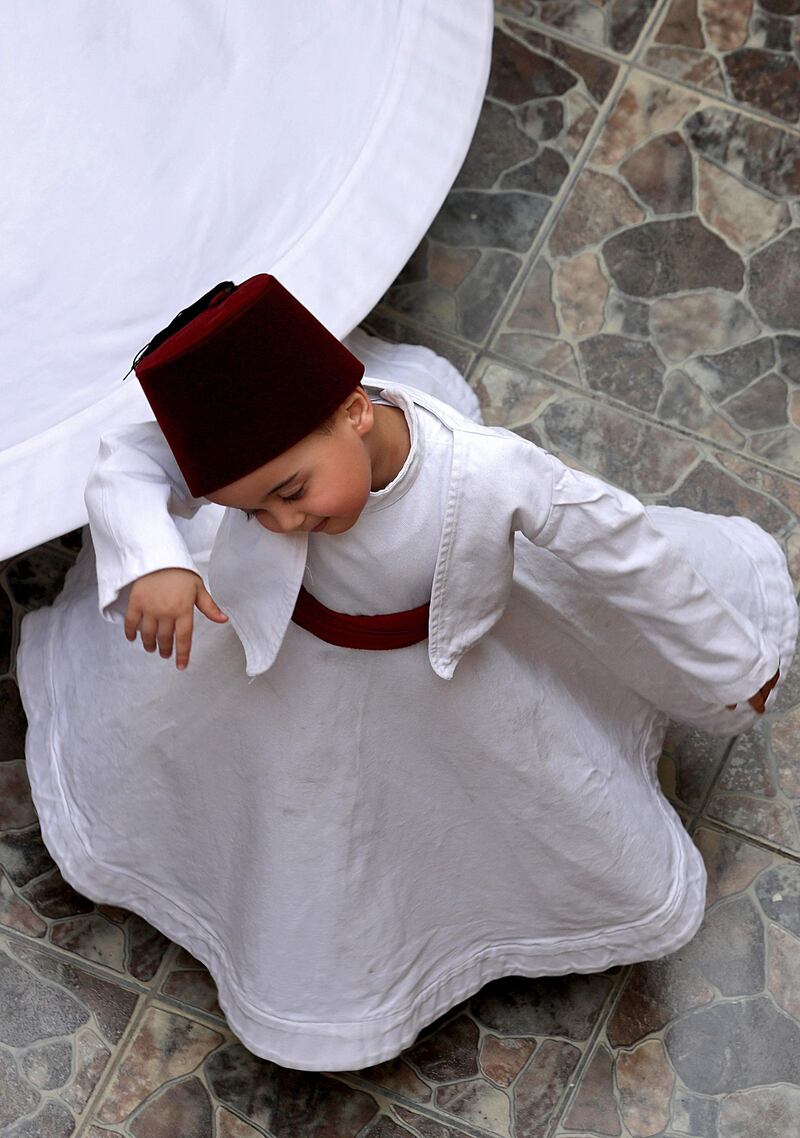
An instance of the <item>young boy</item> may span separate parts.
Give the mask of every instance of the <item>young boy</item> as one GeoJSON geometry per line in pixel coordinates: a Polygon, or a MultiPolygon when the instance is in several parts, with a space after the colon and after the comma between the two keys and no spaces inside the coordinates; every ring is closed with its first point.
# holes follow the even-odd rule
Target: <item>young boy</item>
{"type": "MultiPolygon", "coordinates": [[[[655,772],[668,715],[728,736],[750,725],[792,660],[798,613],[783,555],[773,540],[749,521],[642,504],[508,432],[476,423],[422,389],[364,379],[364,368],[273,277],[261,276],[212,294],[162,334],[135,366],[158,422],[120,429],[105,438],[86,494],[98,569],[88,548],[52,611],[40,610],[25,620],[20,679],[31,725],[28,763],[45,839],[68,880],[89,896],[134,909],[208,965],[232,1028],[253,1052],[300,1069],[342,1070],[382,1062],[412,1042],[419,1029],[494,977],[597,970],[674,951],[693,935],[702,917],[705,879],[701,858],[658,789],[655,772]],[[168,657],[177,637],[178,672],[131,650],[114,626],[125,615],[126,634],[168,657]],[[193,606],[211,618],[196,625],[190,651],[193,606]]],[[[430,391],[425,349],[397,348],[396,357],[430,391]]],[[[441,360],[435,391],[463,391],[441,360]]]]}

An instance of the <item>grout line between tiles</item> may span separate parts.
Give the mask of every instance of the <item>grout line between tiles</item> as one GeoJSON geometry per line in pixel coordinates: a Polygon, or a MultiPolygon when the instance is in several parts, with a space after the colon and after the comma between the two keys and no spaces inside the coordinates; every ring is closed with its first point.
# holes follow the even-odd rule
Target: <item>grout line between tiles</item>
{"type": "MultiPolygon", "coordinates": [[[[127,1055],[133,1038],[137,1033],[146,1014],[152,1009],[161,1010],[160,1004],[167,1005],[187,1019],[222,1035],[229,1034],[235,1042],[240,1042],[226,1021],[209,1015],[201,1010],[185,1006],[178,1006],[176,1002],[156,991],[142,993],[143,997],[116,1047],[116,1054],[84,1110],[84,1117],[72,1138],[84,1138],[85,1128],[93,1124],[93,1116],[104,1100],[107,1091],[121,1064],[127,1055]]],[[[204,1076],[201,1080],[209,1093],[213,1110],[218,1102],[243,1120],[259,1134],[267,1133],[260,1125],[240,1114],[237,1108],[223,1102],[207,1085],[204,1076]]],[[[148,1098],[179,1082],[184,1078],[184,1074],[178,1074],[166,1079],[144,1097],[148,1098]]],[[[130,1110],[134,1117],[144,1103],[144,1099],[130,1110]]],[[[109,1124],[120,1127],[125,1123],[109,1124]]],[[[157,1058],[164,1058],[160,1050],[157,1058]]],[[[196,1067],[193,1073],[198,1074],[196,1067]]]]}
{"type": "Polygon", "coordinates": [[[670,0],[659,0],[641,28],[635,47],[628,53],[616,51],[613,47],[583,38],[571,31],[543,22],[536,17],[498,9],[495,14],[495,24],[500,19],[521,24],[549,39],[566,43],[585,53],[597,55],[621,66],[631,65],[645,47],[650,46],[649,38],[664,9],[669,6],[670,0]]]}
{"type": "Polygon", "coordinates": [[[157,1002],[212,1029],[220,1031],[227,1031],[235,1035],[224,1014],[220,1016],[184,1002],[161,991],[154,990],[146,994],[151,1003],[157,1002]]]}
{"type": "Polygon", "coordinates": [[[582,39],[577,36],[573,32],[547,24],[534,17],[498,9],[495,13],[495,27],[500,20],[519,24],[549,39],[565,43],[583,52],[600,56],[607,60],[620,66],[624,66],[630,63],[631,57],[617,52],[605,44],[598,44],[587,39],[582,39]]]}
{"type": "Polygon", "coordinates": [[[729,96],[708,90],[684,79],[666,74],[643,62],[638,62],[631,67],[661,82],[676,85],[692,92],[710,101],[744,116],[777,128],[795,136],[800,136],[800,126],[789,122],[767,112],[736,100],[729,96]]]}
{"type": "Polygon", "coordinates": [[[724,822],[706,815],[698,815],[698,825],[711,830],[741,839],[771,854],[776,855],[800,866],[800,853],[796,851],[790,851],[784,848],[770,843],[765,839],[744,830],[739,829],[724,822]]]}
{"type": "MultiPolygon", "coordinates": [[[[401,316],[386,308],[376,309],[381,315],[406,325],[423,338],[426,333],[433,333],[443,341],[472,354],[472,360],[463,373],[464,378],[471,382],[482,363],[494,363],[542,376],[546,382],[562,390],[567,394],[579,395],[601,405],[606,405],[646,424],[684,438],[705,448],[722,451],[744,461],[766,473],[774,474],[800,485],[800,472],[792,471],[719,440],[707,438],[680,424],[668,422],[617,399],[607,393],[579,385],[526,364],[491,347],[482,347],[474,342],[461,339],[454,335],[433,328],[410,316],[401,316]]],[[[553,343],[565,342],[560,338],[553,338],[553,343]]]]}
{"type": "Polygon", "coordinates": [[[653,34],[670,5],[671,0],[658,0],[645,23],[634,50],[631,54],[634,65],[639,60],[647,48],[651,46],[653,34]]]}
{"type": "Polygon", "coordinates": [[[422,1104],[395,1091],[387,1089],[360,1077],[357,1073],[343,1072],[321,1072],[328,1078],[363,1091],[368,1092],[373,1096],[381,1096],[390,1102],[448,1127],[457,1127],[462,1132],[475,1138],[499,1138],[498,1132],[481,1128],[457,1116],[440,1111],[427,1104],[422,1104]]]}
{"type": "Polygon", "coordinates": [[[176,941],[170,941],[162,956],[158,966],[148,986],[148,991],[152,993],[159,993],[161,985],[173,968],[173,961],[180,947],[176,941]]]}
{"type": "Polygon", "coordinates": [[[702,800],[695,812],[698,821],[701,819],[711,799],[722,776],[724,768],[736,745],[740,735],[732,737],[723,752],[714,775],[710,781],[702,800]]]}
{"type": "Polygon", "coordinates": [[[659,0],[643,28],[635,49],[627,55],[616,52],[605,44],[599,45],[578,37],[573,33],[545,24],[534,17],[501,12],[497,16],[523,25],[548,38],[566,43],[589,54],[594,54],[629,70],[638,69],[663,82],[680,86],[737,112],[800,136],[800,125],[788,121],[747,103],[741,102],[726,94],[711,91],[680,77],[670,75],[642,61],[647,49],[658,45],[651,37],[671,0],[659,0]]]}
{"type": "MultiPolygon", "coordinates": [[[[632,64],[618,57],[606,55],[602,57],[619,66],[619,72],[594,122],[575,157],[570,169],[551,204],[527,251],[521,254],[520,267],[489,327],[486,333],[479,342],[470,342],[473,352],[491,344],[506,316],[520,292],[532,265],[553,229],[568,197],[614,107],[628,77],[632,64]]],[[[522,21],[498,12],[495,17],[495,27],[502,17],[511,23],[522,21]]],[[[384,304],[384,311],[397,319],[403,318],[403,314],[384,304]]],[[[416,325],[437,334],[441,334],[437,328],[418,321],[416,325]]],[[[548,38],[559,39],[563,37],[553,35],[551,30],[548,38]]],[[[590,54],[599,55],[603,53],[588,49],[590,54]]]]}
{"type": "Polygon", "coordinates": [[[121,974],[109,968],[64,949],[45,940],[31,936],[17,929],[0,925],[0,935],[5,936],[11,941],[39,951],[56,959],[61,963],[77,968],[104,981],[118,986],[137,995],[149,995],[152,990],[149,984],[128,975],[121,974]]]}
{"type": "Polygon", "coordinates": [[[175,941],[171,943],[151,981],[145,982],[128,975],[124,976],[95,962],[86,959],[47,941],[32,937],[18,930],[0,925],[0,934],[12,941],[37,950],[56,959],[60,962],[69,965],[145,999],[149,1002],[157,1000],[183,1014],[211,1028],[232,1031],[223,1013],[221,1017],[161,991],[158,985],[169,966],[169,959],[180,946],[175,941]]]}
{"type": "Polygon", "coordinates": [[[789,131],[800,134],[800,129],[766,114],[659,72],[641,63],[642,56],[651,43],[651,35],[671,0],[659,0],[642,30],[635,50],[627,57],[596,48],[559,31],[557,32],[533,19],[507,15],[505,19],[528,25],[551,39],[566,42],[619,65],[619,72],[605,103],[587,136],[545,219],[523,261],[519,271],[480,346],[489,350],[519,294],[531,268],[553,230],[578,178],[587,164],[596,142],[614,110],[620,96],[635,70],[643,71],[666,84],[685,88],[698,93],[711,103],[718,103],[756,120],[785,127],[789,131]]]}
{"type": "Polygon", "coordinates": [[[595,1025],[587,1039],[583,1053],[568,1084],[555,1108],[543,1138],[553,1138],[560,1127],[563,1117],[568,1113],[579,1091],[580,1084],[593,1055],[598,1039],[603,1032],[606,1024],[621,998],[634,965],[624,965],[604,1003],[595,1025]]]}
{"type": "MultiPolygon", "coordinates": [[[[498,363],[522,371],[534,372],[544,377],[547,383],[561,389],[566,393],[584,397],[594,402],[620,411],[646,424],[685,438],[691,441],[713,449],[723,451],[771,474],[776,474],[800,485],[800,473],[790,471],[766,461],[760,456],[752,455],[723,442],[705,437],[680,424],[671,423],[616,399],[606,393],[587,387],[583,387],[521,362],[493,348],[486,348],[479,352],[470,370],[474,372],[480,362],[498,363]]],[[[553,339],[554,343],[563,341],[553,339]]]]}
{"type": "Polygon", "coordinates": [[[630,71],[630,65],[621,65],[604,105],[588,133],[563,183],[555,196],[542,224],[537,231],[530,247],[523,257],[518,273],[508,290],[479,347],[489,350],[519,295],[533,265],[550,236],[577,181],[586,166],[589,157],[623,90],[630,71]]]}
{"type": "MultiPolygon", "coordinates": [[[[572,165],[529,249],[522,257],[520,267],[485,335],[477,342],[457,341],[470,345],[473,351],[492,350],[492,346],[520,293],[532,267],[553,230],[579,176],[583,173],[596,142],[614,110],[621,94],[634,71],[638,70],[666,84],[683,88],[699,94],[707,102],[725,107],[759,122],[765,122],[799,135],[800,129],[765,113],[659,72],[641,63],[641,56],[650,43],[650,36],[670,0],[661,0],[654,9],[640,37],[637,48],[628,59],[602,50],[539,23],[534,19],[503,13],[496,13],[496,24],[501,19],[533,28],[552,39],[569,43],[618,65],[619,71],[607,98],[572,165]]],[[[435,326],[417,322],[419,327],[441,334],[435,326]]],[[[394,310],[387,307],[386,312],[394,314],[394,310]]],[[[473,371],[474,362],[468,370],[473,371]]]]}
{"type": "Polygon", "coordinates": [[[116,1046],[112,1057],[83,1109],[82,1114],[73,1138],[83,1138],[92,1122],[97,1109],[103,1101],[105,1094],[129,1048],[132,1038],[138,1030],[148,1005],[146,994],[144,999],[140,999],[126,1028],[116,1046]]]}

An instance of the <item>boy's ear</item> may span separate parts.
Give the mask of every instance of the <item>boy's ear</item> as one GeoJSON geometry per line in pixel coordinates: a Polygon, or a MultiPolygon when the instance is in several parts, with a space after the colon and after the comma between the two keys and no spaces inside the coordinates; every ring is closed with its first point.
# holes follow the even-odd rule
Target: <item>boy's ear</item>
{"type": "Polygon", "coordinates": [[[347,415],[350,422],[359,435],[363,435],[371,429],[374,420],[373,405],[364,388],[359,386],[346,398],[341,406],[347,415]]]}

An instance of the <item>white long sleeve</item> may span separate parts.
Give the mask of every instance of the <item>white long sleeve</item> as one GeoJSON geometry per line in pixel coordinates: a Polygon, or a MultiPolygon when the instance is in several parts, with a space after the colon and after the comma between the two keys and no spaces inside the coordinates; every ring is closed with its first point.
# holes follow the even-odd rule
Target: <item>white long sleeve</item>
{"type": "Polygon", "coordinates": [[[161,430],[154,421],[117,428],[102,437],[97,459],[86,486],[85,499],[96,556],[100,612],[106,619],[118,621],[124,617],[129,586],[139,577],[159,569],[177,567],[198,572],[176,519],[191,519],[207,501],[191,495],[161,430]]]}
{"type": "MultiPolygon", "coordinates": [[[[639,686],[665,710],[678,711],[689,690],[700,699],[719,705],[748,700],[780,666],[776,646],[770,644],[748,618],[733,608],[688,561],[684,554],[658,530],[637,498],[588,475],[573,471],[551,455],[545,456],[552,469],[552,494],[548,516],[543,525],[539,509],[532,515],[523,507],[516,511],[513,527],[569,565],[623,618],[623,627],[608,638],[618,646],[624,643],[633,661],[642,660],[639,686]]],[[[618,665],[630,674],[630,661],[618,665]]]]}

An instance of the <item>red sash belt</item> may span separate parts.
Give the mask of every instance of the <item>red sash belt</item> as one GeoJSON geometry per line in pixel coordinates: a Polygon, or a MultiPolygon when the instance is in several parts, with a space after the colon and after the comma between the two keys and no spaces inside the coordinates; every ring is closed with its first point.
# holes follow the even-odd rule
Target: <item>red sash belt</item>
{"type": "Polygon", "coordinates": [[[423,641],[428,635],[429,604],[403,612],[375,615],[356,615],[344,614],[328,609],[301,586],[296,605],[292,617],[292,621],[325,642],[342,647],[372,650],[385,650],[406,647],[423,641]]]}

